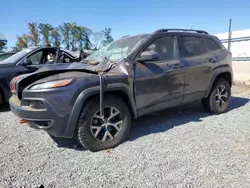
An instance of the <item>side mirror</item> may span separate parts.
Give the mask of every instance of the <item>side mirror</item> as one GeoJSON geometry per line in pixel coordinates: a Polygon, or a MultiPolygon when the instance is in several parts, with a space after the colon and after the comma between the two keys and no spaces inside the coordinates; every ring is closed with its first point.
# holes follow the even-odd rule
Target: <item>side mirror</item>
{"type": "Polygon", "coordinates": [[[137,61],[143,62],[146,61],[155,61],[159,59],[158,53],[154,51],[144,51],[144,53],[143,51],[138,59],[137,57],[137,61]]]}
{"type": "Polygon", "coordinates": [[[31,60],[27,58],[23,58],[21,61],[20,65],[24,66],[28,66],[33,64],[32,63],[31,60]]]}

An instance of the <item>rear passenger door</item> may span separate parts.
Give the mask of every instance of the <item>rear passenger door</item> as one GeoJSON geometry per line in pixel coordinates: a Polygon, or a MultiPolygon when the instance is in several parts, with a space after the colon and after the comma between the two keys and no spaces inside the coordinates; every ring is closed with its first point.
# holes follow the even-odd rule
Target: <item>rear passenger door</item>
{"type": "Polygon", "coordinates": [[[184,64],[186,69],[185,76],[185,81],[184,94],[183,103],[190,102],[199,99],[203,97],[209,85],[211,77],[212,69],[216,61],[214,54],[209,52],[201,35],[193,35],[189,36],[180,34],[179,37],[181,48],[183,59],[184,64]]]}

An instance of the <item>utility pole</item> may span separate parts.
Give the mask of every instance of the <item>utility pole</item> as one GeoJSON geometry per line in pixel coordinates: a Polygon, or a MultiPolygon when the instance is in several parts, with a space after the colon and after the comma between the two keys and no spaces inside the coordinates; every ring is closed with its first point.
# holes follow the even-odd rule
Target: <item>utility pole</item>
{"type": "Polygon", "coordinates": [[[230,17],[229,23],[229,27],[228,40],[228,51],[232,50],[231,49],[231,37],[232,33],[231,28],[231,19],[230,17]]]}

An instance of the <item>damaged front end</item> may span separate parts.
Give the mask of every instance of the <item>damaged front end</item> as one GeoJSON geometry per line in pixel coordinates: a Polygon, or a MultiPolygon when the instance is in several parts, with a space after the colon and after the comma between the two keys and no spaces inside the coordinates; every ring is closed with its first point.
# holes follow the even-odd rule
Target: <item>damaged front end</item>
{"type": "MultiPolygon", "coordinates": [[[[20,100],[22,97],[22,91],[28,86],[34,83],[35,84],[43,82],[55,81],[56,80],[64,79],[65,75],[67,76],[65,77],[70,77],[70,72],[74,72],[85,73],[95,75],[102,73],[102,74],[109,71],[112,66],[113,65],[107,64],[103,64],[100,66],[95,66],[82,63],[72,63],[72,64],[45,66],[40,69],[37,71],[30,74],[26,74],[18,76],[12,79],[11,83],[10,81],[10,86],[12,94],[16,94],[20,100]]],[[[71,75],[73,76],[71,77],[75,76],[77,75],[71,75]]]]}
{"type": "Polygon", "coordinates": [[[13,79],[10,84],[11,90],[13,94],[9,101],[12,112],[17,116],[34,128],[42,129],[46,129],[46,131],[55,136],[71,137],[73,133],[67,130],[67,127],[72,115],[72,110],[79,96],[82,92],[91,88],[99,88],[100,100],[100,111],[103,115],[103,104],[104,84],[103,77],[112,68],[112,64],[107,64],[107,66],[92,66],[78,63],[77,65],[57,66],[59,67],[53,69],[49,67],[30,74],[22,75],[13,79]]]}

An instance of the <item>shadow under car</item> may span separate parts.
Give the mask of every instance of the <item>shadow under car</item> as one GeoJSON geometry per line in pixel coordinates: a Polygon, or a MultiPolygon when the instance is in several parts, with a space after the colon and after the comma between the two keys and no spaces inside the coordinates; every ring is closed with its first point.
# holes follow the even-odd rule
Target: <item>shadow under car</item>
{"type": "MultiPolygon", "coordinates": [[[[132,141],[140,137],[151,134],[156,133],[164,132],[176,126],[180,126],[189,122],[197,122],[202,121],[201,118],[211,116],[211,114],[204,111],[200,101],[188,104],[182,106],[161,111],[157,112],[147,115],[145,115],[132,122],[131,131],[128,140],[132,141]]],[[[56,142],[58,147],[62,147],[67,148],[79,150],[84,150],[80,145],[75,139],[57,138],[50,136],[56,142]]],[[[236,97],[232,96],[230,104],[228,111],[234,110],[247,104],[250,100],[249,98],[236,97]]]]}

